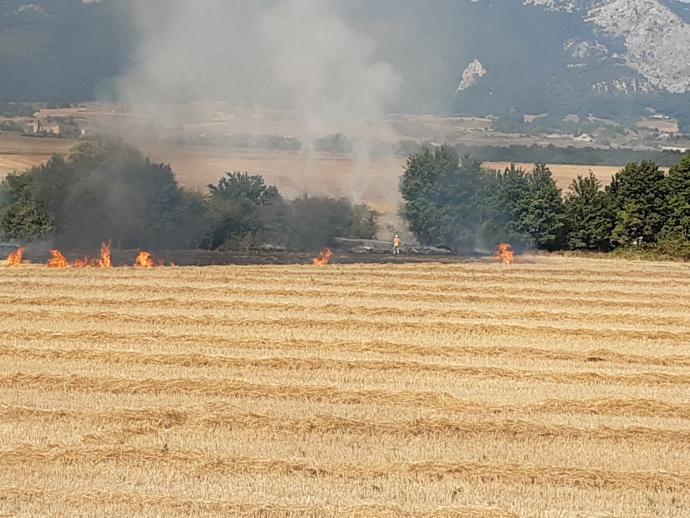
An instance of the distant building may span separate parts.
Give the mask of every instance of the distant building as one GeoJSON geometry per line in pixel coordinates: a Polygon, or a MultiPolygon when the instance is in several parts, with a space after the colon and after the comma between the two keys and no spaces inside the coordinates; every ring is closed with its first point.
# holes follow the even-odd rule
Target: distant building
{"type": "Polygon", "coordinates": [[[689,152],[690,148],[686,147],[674,146],[662,146],[661,149],[663,151],[670,151],[684,153],[689,152]]]}
{"type": "Polygon", "coordinates": [[[39,119],[35,119],[29,126],[27,133],[33,136],[49,136],[60,137],[62,134],[62,129],[60,124],[55,123],[48,121],[43,121],[39,119]]]}
{"type": "Polygon", "coordinates": [[[583,142],[590,143],[594,142],[594,138],[587,134],[588,133],[584,133],[574,138],[575,142],[583,142]]]}

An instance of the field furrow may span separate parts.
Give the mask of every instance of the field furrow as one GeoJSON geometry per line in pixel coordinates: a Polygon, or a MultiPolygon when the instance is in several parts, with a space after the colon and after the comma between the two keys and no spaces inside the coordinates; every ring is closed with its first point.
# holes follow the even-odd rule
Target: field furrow
{"type": "Polygon", "coordinates": [[[615,328],[592,325],[555,324],[547,325],[548,320],[531,323],[527,320],[504,320],[499,317],[491,318],[458,318],[451,322],[442,320],[424,321],[395,321],[394,317],[378,317],[355,319],[332,314],[323,314],[318,318],[290,317],[290,311],[282,317],[276,315],[260,318],[261,309],[246,316],[225,317],[208,315],[170,315],[157,311],[152,314],[141,314],[124,310],[119,311],[57,310],[0,310],[0,325],[6,323],[68,320],[92,323],[96,325],[116,322],[134,325],[150,326],[154,329],[176,326],[183,327],[242,329],[256,330],[281,328],[308,332],[323,329],[349,332],[364,331],[378,331],[386,333],[412,333],[430,331],[437,335],[460,336],[492,334],[496,336],[527,333],[551,338],[566,337],[587,337],[599,340],[620,338],[653,342],[671,342],[686,345],[690,342],[690,328],[638,328],[632,325],[621,324],[615,328]]]}
{"type": "Polygon", "coordinates": [[[403,437],[418,436],[452,436],[501,437],[514,439],[547,438],[567,441],[574,440],[653,442],[680,442],[690,441],[690,429],[676,430],[641,427],[608,427],[579,428],[572,426],[538,424],[531,422],[510,419],[473,421],[448,418],[421,418],[409,420],[383,421],[351,418],[331,415],[316,415],[312,417],[285,419],[270,415],[243,411],[224,404],[210,404],[200,407],[188,409],[167,408],[115,409],[104,411],[78,411],[63,409],[46,409],[11,406],[0,407],[0,422],[7,422],[34,419],[52,423],[59,421],[75,422],[81,428],[99,430],[106,424],[116,424],[124,428],[114,432],[100,432],[85,436],[92,440],[114,433],[119,440],[119,435],[149,433],[180,426],[198,428],[220,427],[224,430],[260,430],[265,432],[297,434],[350,434],[374,436],[386,435],[403,437]]]}
{"type": "Polygon", "coordinates": [[[422,462],[375,465],[344,464],[330,465],[317,465],[280,459],[268,459],[247,457],[217,458],[195,450],[177,451],[163,449],[63,447],[49,448],[25,447],[12,450],[0,450],[0,462],[9,467],[20,464],[121,464],[169,466],[187,470],[192,469],[201,474],[266,474],[288,476],[297,474],[312,477],[332,477],[348,479],[375,479],[392,476],[414,477],[419,480],[449,477],[473,481],[489,480],[525,484],[550,484],[608,489],[629,489],[659,491],[690,491],[690,473],[621,472],[567,467],[500,464],[422,462]]]}
{"type": "Polygon", "coordinates": [[[131,333],[97,332],[80,330],[71,332],[10,330],[0,338],[0,344],[11,346],[7,353],[16,352],[18,357],[27,344],[59,342],[72,348],[83,346],[95,347],[95,343],[124,344],[141,350],[154,343],[159,343],[167,351],[174,347],[186,348],[194,345],[203,350],[216,350],[261,351],[265,353],[282,352],[333,352],[359,354],[365,353],[390,356],[459,359],[466,357],[541,360],[552,360],[578,363],[676,367],[690,367],[690,356],[675,355],[657,356],[621,353],[606,349],[593,349],[577,351],[570,351],[513,345],[440,345],[428,346],[386,341],[362,341],[352,342],[337,340],[325,341],[265,338],[259,339],[240,339],[211,336],[183,335],[161,332],[131,333]]]}
{"type": "Polygon", "coordinates": [[[416,362],[363,360],[359,361],[338,360],[315,357],[300,358],[280,357],[256,358],[217,356],[194,354],[179,355],[171,354],[156,355],[124,351],[100,351],[80,349],[69,350],[45,348],[0,347],[0,357],[11,357],[28,358],[48,361],[61,360],[79,360],[112,364],[133,365],[164,365],[178,367],[218,367],[230,369],[250,368],[307,371],[328,369],[333,370],[361,370],[382,372],[401,371],[415,375],[430,373],[454,375],[465,377],[478,378],[523,380],[528,381],[579,384],[603,383],[637,385],[673,385],[690,386],[690,374],[672,374],[649,372],[643,372],[627,374],[614,374],[598,372],[553,372],[512,370],[493,367],[479,367],[456,365],[433,364],[416,362]]]}
{"type": "Polygon", "coordinates": [[[222,501],[218,500],[186,499],[175,496],[145,495],[134,493],[115,493],[104,491],[86,491],[71,493],[12,487],[0,488],[0,499],[33,500],[43,499],[49,505],[58,502],[65,505],[81,508],[85,505],[96,504],[102,509],[104,505],[140,509],[155,508],[194,514],[201,513],[215,513],[238,515],[313,516],[336,515],[403,515],[412,517],[419,516],[461,516],[469,518],[517,518],[517,514],[490,508],[461,507],[442,509],[430,513],[412,512],[393,505],[366,505],[347,507],[292,505],[222,501]]]}
{"type": "Polygon", "coordinates": [[[478,262],[450,264],[177,268],[49,269],[39,264],[0,268],[0,515],[141,515],[152,516],[219,515],[280,516],[369,515],[441,516],[690,515],[690,266],[682,264],[535,256],[509,266],[478,262]]]}

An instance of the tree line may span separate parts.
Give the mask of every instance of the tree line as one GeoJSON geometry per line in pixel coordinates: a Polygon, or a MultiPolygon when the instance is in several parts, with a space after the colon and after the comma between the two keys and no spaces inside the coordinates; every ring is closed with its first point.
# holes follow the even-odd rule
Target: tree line
{"type": "Polygon", "coordinates": [[[267,185],[262,177],[238,172],[227,173],[203,192],[190,191],[179,186],[169,165],[150,163],[137,149],[117,140],[97,138],[79,143],[67,156],[55,155],[44,165],[9,175],[0,184],[0,235],[6,239],[32,240],[49,239],[61,247],[70,248],[92,247],[109,238],[117,248],[161,248],[244,249],[262,247],[282,247],[300,250],[311,250],[332,244],[335,237],[372,238],[376,232],[377,213],[365,204],[356,205],[344,198],[306,196],[287,200],[275,186],[267,185]]]}
{"type": "MultiPolygon", "coordinates": [[[[116,248],[194,248],[227,250],[272,247],[309,251],[333,244],[336,237],[371,239],[377,234],[377,214],[371,207],[342,198],[304,196],[289,200],[261,177],[239,172],[227,173],[204,191],[191,191],[180,187],[169,165],[152,163],[137,150],[116,139],[96,138],[80,142],[67,156],[55,155],[44,165],[9,175],[0,184],[0,238],[30,240],[49,239],[58,246],[75,249],[95,246],[110,238],[116,248]]],[[[484,169],[478,160],[463,155],[450,146],[426,147],[410,155],[399,185],[403,200],[401,215],[420,244],[445,247],[461,254],[490,249],[505,241],[519,249],[612,251],[621,250],[647,251],[690,258],[690,155],[673,165],[667,175],[652,161],[630,162],[605,186],[592,174],[575,178],[563,194],[546,165],[535,165],[531,172],[512,166],[502,171],[484,169]]]]}
{"type": "MultiPolygon", "coordinates": [[[[669,167],[683,158],[683,152],[671,150],[639,150],[628,148],[611,148],[577,147],[572,146],[560,147],[550,144],[545,146],[536,144],[526,145],[494,146],[458,144],[454,147],[461,156],[468,155],[482,162],[503,162],[542,163],[578,165],[596,165],[617,166],[622,163],[635,162],[646,160],[652,160],[662,167],[669,167]]],[[[434,147],[428,142],[419,143],[407,140],[399,143],[397,150],[406,155],[415,154],[425,147],[434,147]]]]}
{"type": "Polygon", "coordinates": [[[671,255],[690,255],[690,156],[684,157],[666,174],[652,161],[631,162],[613,177],[611,183],[605,186],[592,174],[575,178],[564,194],[557,185],[548,167],[538,164],[529,172],[513,166],[500,171],[482,169],[480,162],[468,156],[460,157],[457,151],[448,145],[435,148],[425,148],[409,157],[400,185],[404,202],[402,214],[421,243],[448,247],[459,252],[490,248],[501,242],[509,242],[520,248],[529,247],[551,251],[566,250],[608,251],[633,248],[669,251],[671,255]]]}

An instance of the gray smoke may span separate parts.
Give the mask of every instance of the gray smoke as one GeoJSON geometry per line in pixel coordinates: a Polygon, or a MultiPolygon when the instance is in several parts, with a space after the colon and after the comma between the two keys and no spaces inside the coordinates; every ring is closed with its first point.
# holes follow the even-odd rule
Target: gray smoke
{"type": "Polygon", "coordinates": [[[343,11],[348,4],[343,0],[265,0],[249,1],[205,0],[202,4],[181,0],[151,0],[131,4],[132,15],[142,35],[133,68],[121,81],[120,93],[125,101],[223,100],[256,99],[268,100],[285,107],[298,109],[314,116],[342,119],[370,119],[381,115],[387,103],[393,100],[399,81],[391,65],[375,61],[373,40],[355,29],[347,22],[343,11]]]}
{"type": "Polygon", "coordinates": [[[136,108],[136,112],[154,114],[157,125],[177,126],[200,119],[200,111],[208,108],[208,101],[226,101],[233,104],[261,104],[290,110],[301,123],[300,138],[304,143],[304,168],[310,168],[314,140],[345,128],[354,143],[355,172],[350,181],[353,199],[361,198],[371,180],[369,172],[370,146],[394,133],[383,117],[390,104],[394,102],[400,81],[392,65],[376,60],[373,39],[355,29],[348,19],[346,10],[362,4],[341,0],[206,0],[197,3],[185,0],[147,0],[128,3],[140,37],[132,67],[121,79],[117,90],[118,100],[136,108]]]}

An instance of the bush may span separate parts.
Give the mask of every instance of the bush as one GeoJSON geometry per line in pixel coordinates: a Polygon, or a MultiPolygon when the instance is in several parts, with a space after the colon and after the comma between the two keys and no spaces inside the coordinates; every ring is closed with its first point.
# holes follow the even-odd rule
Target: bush
{"type": "Polygon", "coordinates": [[[349,138],[345,135],[340,133],[329,135],[317,139],[314,143],[314,149],[321,152],[336,153],[350,153],[353,149],[353,145],[349,138]]]}
{"type": "Polygon", "coordinates": [[[690,239],[679,236],[674,237],[668,237],[661,240],[654,248],[654,253],[662,257],[678,259],[685,261],[690,261],[690,239]]]}
{"type": "Polygon", "coordinates": [[[375,237],[377,231],[376,212],[366,205],[362,204],[354,206],[350,201],[344,198],[337,199],[326,197],[314,197],[304,196],[291,201],[288,207],[288,238],[286,244],[290,249],[307,250],[316,250],[325,246],[334,246],[336,237],[343,237],[367,239],[375,237]]]}
{"type": "Polygon", "coordinates": [[[570,248],[574,250],[588,250],[609,251],[611,247],[611,234],[615,223],[614,214],[611,204],[611,200],[607,193],[602,190],[601,182],[590,172],[588,177],[578,176],[571,184],[565,202],[566,212],[569,222],[569,228],[568,243],[570,248]]]}
{"type": "Polygon", "coordinates": [[[637,244],[655,244],[659,238],[668,216],[668,188],[665,176],[656,164],[646,161],[638,163],[630,163],[620,172],[615,175],[608,190],[615,211],[616,221],[612,234],[612,242],[624,247],[637,244]]]}
{"type": "Polygon", "coordinates": [[[408,158],[406,169],[401,180],[400,188],[404,203],[402,214],[407,220],[412,231],[422,244],[449,247],[455,250],[471,250],[475,247],[486,204],[485,173],[478,162],[466,156],[461,162],[455,150],[448,145],[433,149],[426,147],[408,158]]]}
{"type": "Polygon", "coordinates": [[[211,230],[207,245],[211,249],[243,249],[254,248],[263,244],[280,244],[284,240],[286,211],[284,202],[277,188],[266,184],[261,176],[251,176],[247,173],[228,173],[214,185],[209,185],[208,210],[211,222],[211,230]]]}
{"type": "Polygon", "coordinates": [[[0,208],[0,228],[5,239],[15,239],[28,240],[47,237],[53,234],[54,228],[54,224],[43,210],[36,203],[32,202],[18,203],[12,204],[6,207],[0,208]]]}
{"type": "Polygon", "coordinates": [[[366,204],[362,203],[353,206],[353,219],[352,224],[346,236],[345,237],[356,239],[373,239],[377,238],[379,213],[366,204]]]}
{"type": "Polygon", "coordinates": [[[667,237],[662,239],[656,244],[621,248],[614,251],[614,255],[627,259],[656,260],[690,261],[690,240],[677,236],[675,237],[667,237]]]}
{"type": "Polygon", "coordinates": [[[4,131],[7,132],[24,133],[24,126],[15,121],[0,121],[0,132],[4,131]]]}
{"type": "Polygon", "coordinates": [[[197,199],[188,195],[179,187],[169,166],[161,164],[152,164],[135,149],[117,140],[95,139],[81,143],[72,150],[67,158],[55,155],[44,165],[19,174],[8,176],[4,183],[11,193],[12,202],[3,208],[3,217],[0,223],[5,234],[16,234],[21,231],[24,238],[41,237],[51,234],[59,246],[72,247],[94,246],[110,238],[117,248],[197,246],[201,228],[205,226],[205,212],[197,199]]]}

